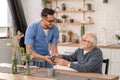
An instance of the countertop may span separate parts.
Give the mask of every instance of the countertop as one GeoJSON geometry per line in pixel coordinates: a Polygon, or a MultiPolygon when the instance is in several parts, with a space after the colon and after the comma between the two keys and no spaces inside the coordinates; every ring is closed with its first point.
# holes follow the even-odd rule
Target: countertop
{"type": "MultiPolygon", "coordinates": [[[[120,45],[113,44],[109,45],[111,44],[98,44],[98,47],[101,48],[107,48],[116,49],[120,49],[120,45]]],[[[58,43],[58,46],[64,46],[77,47],[79,46],[79,43],[58,43]]]]}

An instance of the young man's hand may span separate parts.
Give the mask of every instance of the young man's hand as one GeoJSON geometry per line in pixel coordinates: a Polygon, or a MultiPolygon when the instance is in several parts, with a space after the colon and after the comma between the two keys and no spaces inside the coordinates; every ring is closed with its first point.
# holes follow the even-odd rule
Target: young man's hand
{"type": "Polygon", "coordinates": [[[46,59],[44,59],[52,65],[56,65],[56,63],[51,61],[52,56],[45,56],[46,59]]]}
{"type": "Polygon", "coordinates": [[[62,55],[58,53],[54,53],[54,54],[51,55],[53,56],[60,56],[62,55]]]}

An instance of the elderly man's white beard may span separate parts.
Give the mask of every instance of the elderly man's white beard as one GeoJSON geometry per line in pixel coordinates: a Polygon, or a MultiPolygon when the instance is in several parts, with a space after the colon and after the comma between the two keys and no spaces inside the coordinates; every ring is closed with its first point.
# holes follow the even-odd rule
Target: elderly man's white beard
{"type": "Polygon", "coordinates": [[[86,49],[87,48],[87,44],[82,44],[80,43],[79,47],[82,49],[86,49]]]}

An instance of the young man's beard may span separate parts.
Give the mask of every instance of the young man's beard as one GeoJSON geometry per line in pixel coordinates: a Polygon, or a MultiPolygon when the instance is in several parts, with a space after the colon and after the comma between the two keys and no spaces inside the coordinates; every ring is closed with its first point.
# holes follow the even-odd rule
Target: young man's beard
{"type": "Polygon", "coordinates": [[[52,27],[52,25],[46,25],[46,29],[51,29],[52,27]]]}

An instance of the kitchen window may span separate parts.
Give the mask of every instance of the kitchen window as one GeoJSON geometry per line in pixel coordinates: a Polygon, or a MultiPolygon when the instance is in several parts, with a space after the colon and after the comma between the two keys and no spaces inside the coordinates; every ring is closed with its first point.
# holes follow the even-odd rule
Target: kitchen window
{"type": "Polygon", "coordinates": [[[7,33],[8,27],[9,29],[12,25],[12,17],[10,13],[10,10],[8,6],[7,0],[0,0],[0,38],[6,38],[8,34],[7,33]]]}

